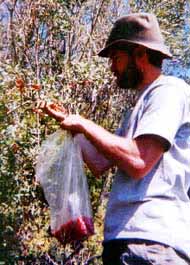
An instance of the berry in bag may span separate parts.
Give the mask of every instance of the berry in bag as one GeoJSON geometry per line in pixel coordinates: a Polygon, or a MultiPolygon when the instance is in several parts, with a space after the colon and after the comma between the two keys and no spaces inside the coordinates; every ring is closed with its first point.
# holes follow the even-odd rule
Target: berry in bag
{"type": "Polygon", "coordinates": [[[36,180],[40,182],[44,191],[45,196],[49,204],[51,217],[51,234],[64,244],[73,242],[74,241],[83,240],[94,234],[94,227],[88,189],[87,180],[84,171],[82,156],[80,147],[72,136],[68,133],[62,130],[58,130],[47,138],[42,144],[40,152],[37,160],[36,171],[36,180]]]}

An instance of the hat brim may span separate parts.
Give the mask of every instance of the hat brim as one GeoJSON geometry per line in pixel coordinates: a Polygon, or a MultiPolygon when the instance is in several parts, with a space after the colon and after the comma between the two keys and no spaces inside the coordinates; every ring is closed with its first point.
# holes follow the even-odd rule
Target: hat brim
{"type": "Polygon", "coordinates": [[[157,51],[163,54],[163,58],[171,59],[172,57],[172,55],[169,50],[164,44],[160,44],[156,43],[143,41],[133,40],[120,39],[120,40],[115,41],[111,43],[108,45],[98,53],[98,56],[103,57],[109,58],[110,56],[110,50],[113,49],[122,49],[127,48],[127,44],[138,44],[150,49],[157,51]]]}

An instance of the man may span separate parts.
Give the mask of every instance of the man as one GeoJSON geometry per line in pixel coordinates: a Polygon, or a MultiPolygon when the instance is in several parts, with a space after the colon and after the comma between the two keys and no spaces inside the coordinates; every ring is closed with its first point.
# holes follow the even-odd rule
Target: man
{"type": "Polygon", "coordinates": [[[54,104],[40,103],[39,107],[60,122],[61,127],[74,133],[81,146],[85,162],[96,176],[100,175],[106,170],[113,166],[117,166],[118,170],[114,180],[105,218],[103,261],[104,265],[131,264],[181,265],[190,264],[190,201],[187,193],[190,186],[190,87],[183,81],[177,78],[160,74],[163,59],[173,57],[164,43],[158,23],[154,15],[146,13],[130,14],[117,20],[112,29],[105,47],[98,55],[111,59],[111,69],[116,78],[118,85],[123,88],[129,88],[138,90],[140,95],[132,113],[129,118],[124,119],[123,123],[116,136],[92,122],[78,115],[67,115],[61,107],[56,108],[54,104]]]}

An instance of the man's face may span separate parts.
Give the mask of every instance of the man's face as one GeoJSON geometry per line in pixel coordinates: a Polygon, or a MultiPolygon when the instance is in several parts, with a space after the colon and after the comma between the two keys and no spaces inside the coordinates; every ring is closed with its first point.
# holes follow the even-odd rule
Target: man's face
{"type": "Polygon", "coordinates": [[[128,88],[133,89],[137,89],[140,84],[142,83],[143,79],[143,75],[142,73],[136,64],[134,56],[127,54],[127,52],[119,50],[116,51],[116,50],[111,53],[110,57],[111,63],[111,70],[116,78],[117,85],[121,88],[125,88],[124,89],[128,88]]]}

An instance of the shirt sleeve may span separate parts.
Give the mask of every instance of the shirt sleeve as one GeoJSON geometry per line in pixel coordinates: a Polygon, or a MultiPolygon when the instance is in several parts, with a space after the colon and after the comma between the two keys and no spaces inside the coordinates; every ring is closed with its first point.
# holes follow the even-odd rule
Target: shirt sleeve
{"type": "Polygon", "coordinates": [[[136,129],[134,133],[133,138],[137,138],[138,136],[145,135],[155,135],[161,137],[167,141],[168,147],[172,145],[176,134],[182,122],[183,117],[184,101],[184,94],[180,87],[172,86],[167,86],[161,85],[163,86],[158,87],[149,93],[144,99],[144,105],[143,110],[138,119],[136,129]]]}

